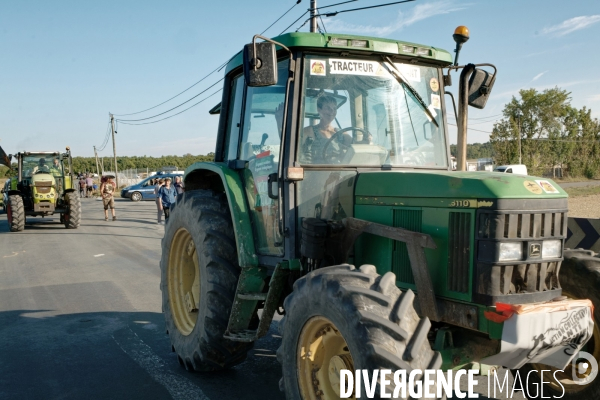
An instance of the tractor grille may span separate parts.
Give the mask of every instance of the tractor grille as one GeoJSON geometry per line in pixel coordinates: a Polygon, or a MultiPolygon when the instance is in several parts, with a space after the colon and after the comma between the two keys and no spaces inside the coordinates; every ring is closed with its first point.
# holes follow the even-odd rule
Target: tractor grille
{"type": "MultiPolygon", "coordinates": [[[[567,225],[567,210],[553,210],[547,213],[479,210],[477,215],[477,248],[474,298],[477,302],[492,305],[496,302],[515,303],[524,303],[536,301],[547,301],[559,296],[561,291],[558,278],[561,263],[560,259],[542,260],[540,256],[535,258],[527,253],[532,244],[542,244],[544,240],[555,239],[565,241],[567,225]],[[497,262],[499,252],[498,247],[501,242],[521,243],[523,250],[522,260],[497,262]]],[[[544,208],[544,203],[540,202],[539,208],[544,208]]]]}
{"type": "Polygon", "coordinates": [[[448,237],[448,242],[449,246],[448,253],[448,289],[455,292],[467,293],[469,289],[469,273],[471,254],[470,242],[471,234],[471,214],[462,212],[450,212],[449,218],[448,237]]]}
{"type": "Polygon", "coordinates": [[[51,192],[52,188],[53,187],[44,187],[36,186],[36,192],[42,194],[46,194],[51,192]]]}
{"type": "Polygon", "coordinates": [[[50,181],[38,181],[36,182],[35,183],[35,187],[45,187],[52,186],[52,182],[50,181]]]}
{"type": "MultiPolygon", "coordinates": [[[[407,248],[406,243],[397,241],[393,241],[392,260],[392,270],[396,275],[398,281],[404,283],[413,284],[415,283],[412,271],[407,248]]],[[[403,209],[396,209],[393,213],[393,226],[402,228],[417,232],[422,232],[422,214],[421,210],[403,209]]]]}
{"type": "Polygon", "coordinates": [[[517,213],[503,214],[483,213],[479,214],[478,235],[480,239],[507,239],[530,238],[546,238],[566,236],[567,222],[567,213],[566,212],[540,213],[517,213]]]}

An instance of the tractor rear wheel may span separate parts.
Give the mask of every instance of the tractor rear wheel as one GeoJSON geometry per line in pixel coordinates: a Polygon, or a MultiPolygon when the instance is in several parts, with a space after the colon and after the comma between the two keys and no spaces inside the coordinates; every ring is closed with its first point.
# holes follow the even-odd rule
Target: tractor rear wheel
{"type": "Polygon", "coordinates": [[[25,226],[25,211],[22,197],[18,195],[8,195],[7,213],[7,217],[9,226],[11,232],[23,231],[25,226]]]}
{"type": "Polygon", "coordinates": [[[209,190],[195,190],[184,193],[172,209],[162,242],[161,275],[162,306],[173,351],[177,353],[179,362],[189,371],[211,371],[229,368],[243,361],[253,343],[236,342],[223,338],[230,316],[240,272],[237,257],[237,249],[227,200],[224,194],[217,194],[209,190]]]}
{"type": "Polygon", "coordinates": [[[79,197],[76,192],[69,192],[65,194],[65,198],[67,205],[67,211],[63,215],[62,221],[67,229],[75,229],[80,226],[81,216],[81,202],[79,197]]]}
{"type": "MultiPolygon", "coordinates": [[[[414,293],[409,290],[402,293],[396,286],[396,276],[390,271],[383,276],[378,275],[373,265],[363,265],[358,271],[352,265],[339,265],[314,271],[295,282],[293,291],[284,302],[285,314],[279,325],[283,343],[277,352],[277,359],[282,365],[283,377],[280,382],[280,388],[289,400],[320,399],[331,399],[340,398],[340,370],[374,369],[404,370],[408,373],[415,369],[438,369],[442,362],[441,353],[432,351],[427,337],[431,324],[428,318],[419,318],[413,307],[414,293]]],[[[363,379],[361,391],[362,399],[366,396],[363,379]]],[[[392,393],[394,388],[387,386],[386,393],[392,393]]],[[[376,388],[376,398],[380,393],[380,389],[376,388]]],[[[393,385],[393,376],[388,375],[393,385]]],[[[350,397],[355,398],[356,392],[350,397]]]]}
{"type": "MultiPolygon", "coordinates": [[[[594,329],[593,336],[581,350],[590,353],[600,366],[600,327],[598,323],[600,319],[600,255],[588,250],[572,250],[566,249],[564,253],[564,260],[561,266],[559,279],[564,295],[574,299],[590,299],[594,306],[594,329]]],[[[600,376],[586,384],[579,384],[573,380],[573,365],[566,366],[564,372],[556,371],[556,378],[560,380],[560,386],[551,377],[557,369],[539,364],[527,364],[518,370],[524,384],[529,385],[530,393],[537,393],[535,389],[541,386],[538,374],[530,374],[537,379],[529,379],[525,384],[525,378],[531,370],[551,370],[553,374],[547,373],[546,379],[552,381],[544,386],[544,394],[556,397],[561,397],[564,389],[563,400],[600,399],[600,376]]],[[[577,374],[578,380],[583,380],[592,373],[592,365],[582,358],[577,363],[585,363],[589,366],[583,374],[577,374]]]]}

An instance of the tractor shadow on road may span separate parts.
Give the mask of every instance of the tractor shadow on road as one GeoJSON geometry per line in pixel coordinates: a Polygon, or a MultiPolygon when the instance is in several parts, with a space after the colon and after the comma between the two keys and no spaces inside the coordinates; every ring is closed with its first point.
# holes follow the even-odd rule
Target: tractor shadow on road
{"type": "Polygon", "coordinates": [[[284,399],[278,388],[281,370],[274,354],[280,342],[273,325],[267,336],[258,341],[245,362],[227,371],[204,373],[190,373],[180,366],[171,348],[168,336],[165,332],[163,314],[147,312],[105,312],[59,315],[50,310],[15,310],[0,312],[0,379],[0,399],[27,398],[43,398],[130,399],[134,398],[155,399],[284,399]]]}

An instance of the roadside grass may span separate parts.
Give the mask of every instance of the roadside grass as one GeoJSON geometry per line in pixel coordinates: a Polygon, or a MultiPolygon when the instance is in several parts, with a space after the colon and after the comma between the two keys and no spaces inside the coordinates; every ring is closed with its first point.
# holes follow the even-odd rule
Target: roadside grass
{"type": "Polygon", "coordinates": [[[563,189],[572,197],[579,197],[600,194],[600,186],[595,186],[573,187],[563,189]]]}

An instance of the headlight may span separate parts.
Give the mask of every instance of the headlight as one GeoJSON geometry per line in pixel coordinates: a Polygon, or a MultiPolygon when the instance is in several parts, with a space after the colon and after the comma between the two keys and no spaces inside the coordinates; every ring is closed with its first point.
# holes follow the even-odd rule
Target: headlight
{"type": "Polygon", "coordinates": [[[561,240],[548,240],[543,242],[542,249],[542,258],[559,258],[561,254],[561,240]]]}
{"type": "Polygon", "coordinates": [[[523,247],[521,242],[506,242],[500,243],[499,254],[499,261],[521,260],[523,252],[523,247]]]}

